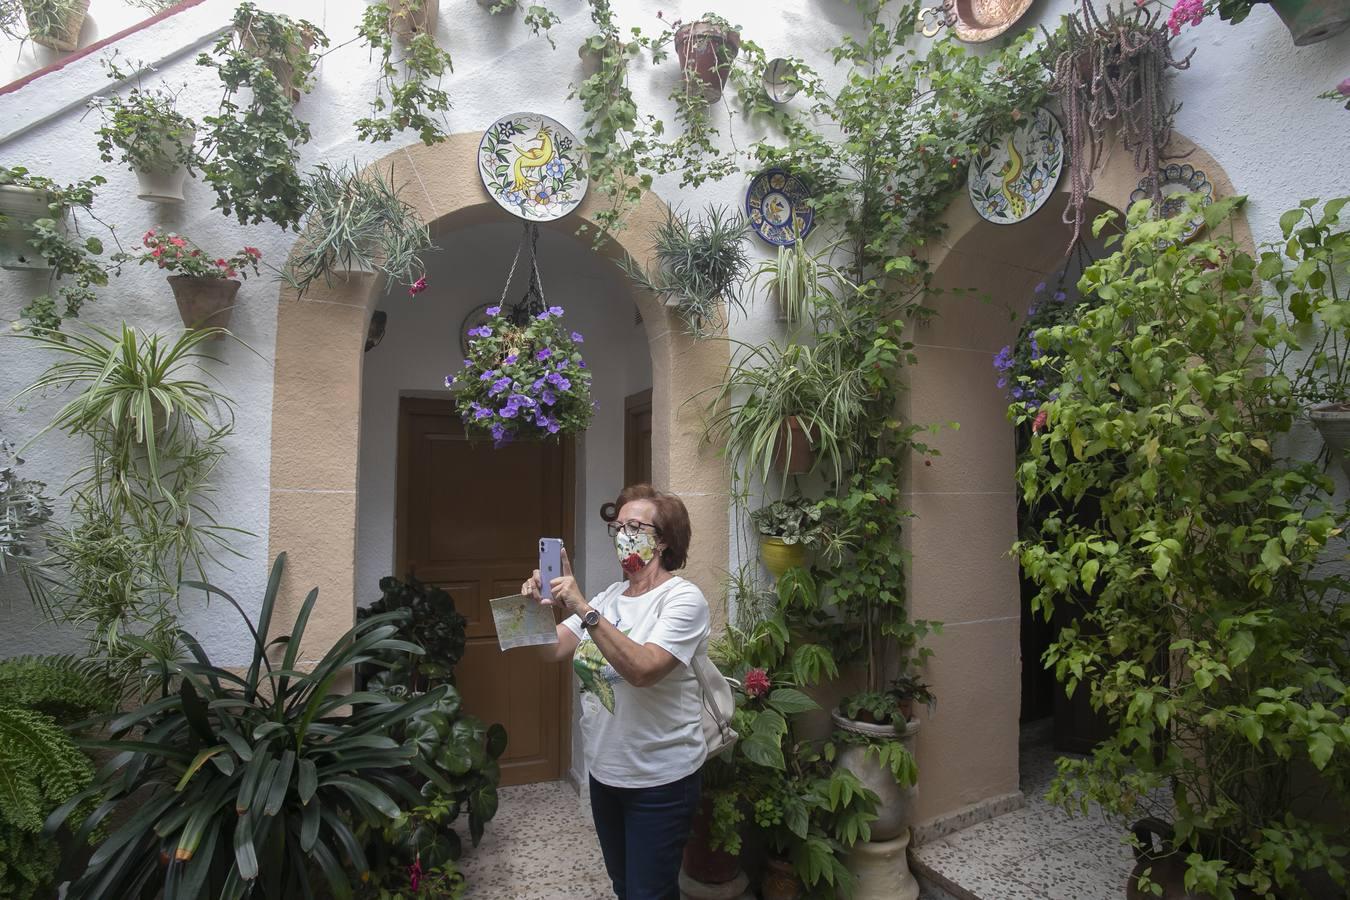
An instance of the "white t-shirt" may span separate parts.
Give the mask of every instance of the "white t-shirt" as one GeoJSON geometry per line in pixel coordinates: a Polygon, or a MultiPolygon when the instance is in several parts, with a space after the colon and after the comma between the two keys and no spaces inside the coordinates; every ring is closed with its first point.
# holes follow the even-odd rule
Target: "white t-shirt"
{"type": "Polygon", "coordinates": [[[589,771],[600,782],[611,787],[638,788],[663,785],[688,776],[700,768],[706,756],[706,743],[702,729],[702,700],[698,683],[689,664],[710,633],[709,607],[697,585],[677,575],[646,594],[624,597],[627,582],[616,582],[589,604],[637,644],[655,643],[669,652],[681,662],[660,682],[640,689],[629,685],[607,661],[575,615],[562,622],[580,638],[572,665],[582,682],[581,722],[589,771]]]}

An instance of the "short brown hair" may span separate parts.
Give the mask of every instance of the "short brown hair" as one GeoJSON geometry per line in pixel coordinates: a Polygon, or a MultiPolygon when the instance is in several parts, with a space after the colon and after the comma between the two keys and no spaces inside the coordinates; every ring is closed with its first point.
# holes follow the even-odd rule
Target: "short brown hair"
{"type": "Polygon", "coordinates": [[[635,500],[649,500],[656,506],[655,525],[666,546],[662,553],[662,566],[671,573],[685,567],[692,532],[688,512],[682,500],[672,493],[661,491],[646,482],[625,487],[620,493],[614,504],[607,504],[602,508],[601,515],[606,522],[613,522],[624,505],[635,500]]]}

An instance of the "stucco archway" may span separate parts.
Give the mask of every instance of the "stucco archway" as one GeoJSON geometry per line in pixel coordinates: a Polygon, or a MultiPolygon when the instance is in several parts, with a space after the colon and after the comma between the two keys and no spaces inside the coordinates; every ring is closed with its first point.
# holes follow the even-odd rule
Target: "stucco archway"
{"type": "MultiPolygon", "coordinates": [[[[278,609],[279,621],[290,622],[309,588],[319,587],[319,599],[305,635],[303,659],[315,660],[353,624],[355,604],[355,553],[363,349],[369,316],[383,290],[383,280],[370,275],[315,286],[302,298],[285,286],[280,293],[276,334],[269,498],[269,555],[289,553],[278,609]]],[[[653,477],[657,484],[680,495],[690,510],[694,534],[687,575],[701,587],[719,619],[719,584],[729,556],[729,475],[727,466],[702,441],[703,399],[698,396],[721,379],[729,357],[725,341],[693,341],[683,333],[657,297],[636,289],[632,294],[644,321],[653,368],[653,477]]],[[[479,134],[465,132],[431,148],[421,145],[397,150],[374,162],[436,233],[511,218],[485,196],[476,168],[479,134]]],[[[616,258],[624,254],[645,265],[652,264],[654,227],[666,217],[668,207],[652,193],[644,193],[621,231],[601,252],[616,258]]],[[[575,229],[581,220],[592,223],[601,201],[591,194],[573,215],[548,227],[575,229]]]]}
{"type": "MultiPolygon", "coordinates": [[[[927,642],[935,651],[926,673],[942,700],[937,714],[925,722],[916,746],[922,784],[916,814],[916,843],[1019,807],[1020,614],[1017,562],[1007,554],[1016,538],[1017,508],[1014,482],[1014,433],[1006,418],[1006,398],[996,386],[992,360],[1000,348],[1014,341],[1036,284],[1061,266],[1072,230],[1061,219],[1068,197],[1064,184],[1036,215],[1015,226],[996,226],[980,218],[965,195],[957,198],[946,213],[944,236],[928,250],[935,291],[925,302],[937,315],[911,333],[919,362],[908,371],[908,392],[900,399],[901,414],[914,423],[960,423],[959,430],[945,429],[927,441],[942,453],[928,464],[918,460],[910,468],[907,500],[917,517],[909,529],[911,615],[945,623],[944,632],[927,642]]],[[[1104,209],[1123,209],[1139,180],[1131,155],[1117,142],[1107,154],[1089,197],[1088,223],[1104,209]]],[[[1219,197],[1235,194],[1227,175],[1209,154],[1175,134],[1169,153],[1205,172],[1219,197]]],[[[1251,238],[1245,217],[1234,217],[1235,239],[1250,250],[1251,238]]]]}

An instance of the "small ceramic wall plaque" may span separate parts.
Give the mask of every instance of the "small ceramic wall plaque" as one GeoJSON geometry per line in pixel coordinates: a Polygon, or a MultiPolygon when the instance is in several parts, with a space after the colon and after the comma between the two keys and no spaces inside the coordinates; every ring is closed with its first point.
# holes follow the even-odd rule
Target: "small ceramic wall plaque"
{"type": "Polygon", "coordinates": [[[971,159],[968,182],[969,197],[980,216],[996,224],[1014,224],[1028,218],[1044,205],[1056,187],[1064,169],[1064,142],[1060,123],[1048,109],[1041,107],[1032,115],[1023,119],[1013,130],[983,148],[971,159]]]}
{"type": "Polygon", "coordinates": [[[587,188],[587,179],[582,168],[582,145],[569,130],[550,117],[533,113],[518,113],[500,118],[487,129],[480,142],[478,164],[483,183],[494,200],[510,213],[528,221],[551,221],[569,214],[581,203],[587,188]]]}
{"type": "MultiPolygon", "coordinates": [[[[1186,194],[1197,193],[1202,196],[1202,205],[1209,206],[1213,201],[1213,189],[1204,172],[1188,164],[1170,164],[1158,170],[1155,176],[1145,176],[1128,198],[1131,205],[1140,200],[1149,199],[1152,195],[1152,177],[1158,178],[1162,197],[1161,204],[1154,214],[1166,219],[1183,211],[1186,194]]],[[[1183,243],[1194,239],[1204,225],[1204,219],[1202,215],[1191,220],[1189,227],[1182,237],[1183,243]]]]}
{"type": "Polygon", "coordinates": [[[780,169],[771,169],[757,175],[748,187],[745,204],[746,215],[753,230],[765,241],[776,246],[790,246],[809,232],[813,223],[813,211],[809,204],[810,193],[804,182],[797,176],[780,169]]]}

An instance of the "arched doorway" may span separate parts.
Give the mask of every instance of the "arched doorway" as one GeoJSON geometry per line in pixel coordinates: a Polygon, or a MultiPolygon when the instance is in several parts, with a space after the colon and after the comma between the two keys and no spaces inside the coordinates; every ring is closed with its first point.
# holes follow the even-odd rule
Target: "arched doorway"
{"type": "MultiPolygon", "coordinates": [[[[916,746],[921,779],[915,840],[917,844],[1022,806],[1024,799],[1019,788],[1019,722],[1022,693],[1021,596],[1017,563],[1008,553],[1018,534],[1014,432],[1006,417],[1007,398],[996,386],[993,355],[1014,341],[1036,286],[1062,269],[1071,231],[1061,218],[1068,198],[1063,186],[1032,218],[1014,226],[996,226],[980,218],[964,195],[948,209],[945,234],[928,252],[935,291],[926,303],[937,315],[912,333],[919,362],[908,371],[908,390],[898,403],[905,419],[922,424],[960,423],[926,440],[942,455],[910,466],[907,501],[917,517],[909,529],[911,614],[916,618],[943,621],[945,631],[927,641],[934,651],[926,673],[940,699],[936,713],[925,722],[916,746]]],[[[1124,208],[1139,179],[1130,155],[1117,143],[1106,155],[1087,203],[1088,221],[1103,210],[1124,208]]],[[[1169,151],[1207,174],[1219,197],[1235,193],[1225,173],[1207,153],[1175,133],[1169,151]]],[[[1233,219],[1239,243],[1252,244],[1244,218],[1233,219]]]]}
{"type": "MultiPolygon", "coordinates": [[[[305,635],[302,660],[315,661],[352,625],[356,600],[357,500],[363,352],[370,315],[384,290],[382,279],[367,275],[315,287],[300,299],[286,286],[280,292],[276,335],[269,496],[269,554],[290,553],[279,601],[281,622],[294,615],[307,590],[318,585],[319,599],[305,635]]],[[[690,510],[694,533],[687,574],[713,602],[715,623],[725,620],[716,599],[729,556],[729,473],[713,449],[702,444],[703,409],[700,394],[721,379],[729,355],[724,341],[695,342],[681,332],[657,298],[636,290],[631,296],[641,313],[651,360],[652,387],[651,416],[652,476],[657,484],[680,495],[690,510]]],[[[485,197],[476,169],[478,134],[458,134],[431,148],[422,145],[396,150],[374,163],[439,235],[476,225],[513,221],[485,197]]],[[[599,252],[615,259],[625,254],[643,265],[651,264],[653,228],[667,215],[665,203],[645,192],[620,233],[599,252]]],[[[600,201],[591,195],[573,215],[550,226],[572,232],[583,222],[591,225],[600,201]]],[[[629,306],[614,313],[632,317],[629,306]]]]}

